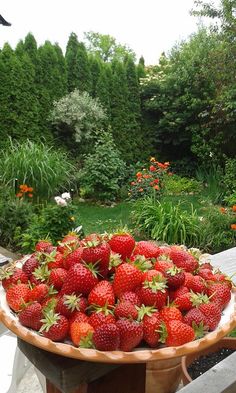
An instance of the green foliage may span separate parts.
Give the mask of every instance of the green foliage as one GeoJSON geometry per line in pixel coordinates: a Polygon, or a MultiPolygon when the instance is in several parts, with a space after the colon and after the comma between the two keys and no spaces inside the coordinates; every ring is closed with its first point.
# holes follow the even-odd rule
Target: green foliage
{"type": "Polygon", "coordinates": [[[120,185],[125,173],[125,164],[122,159],[119,151],[115,145],[110,131],[101,131],[98,137],[93,153],[87,155],[84,162],[84,169],[81,171],[80,182],[84,195],[83,196],[91,197],[94,199],[106,200],[106,199],[110,200],[115,199],[118,193],[120,185]]]}
{"type": "Polygon", "coordinates": [[[34,188],[35,197],[39,200],[44,200],[54,195],[60,188],[65,189],[71,185],[73,185],[73,180],[75,168],[70,162],[66,153],[48,146],[43,143],[35,143],[29,140],[23,143],[10,141],[9,147],[6,149],[1,151],[0,160],[1,183],[6,185],[13,184],[15,178],[18,179],[19,184],[26,184],[34,188]]]}
{"type": "Polygon", "coordinates": [[[204,183],[205,188],[202,195],[212,203],[218,203],[222,201],[224,197],[226,191],[224,186],[223,179],[223,174],[222,170],[219,166],[213,165],[212,166],[207,168],[203,166],[199,166],[197,170],[196,171],[196,176],[197,180],[203,183],[204,183]]]}
{"type": "Polygon", "coordinates": [[[168,243],[169,244],[184,244],[188,246],[194,246],[198,245],[200,235],[198,215],[191,205],[191,210],[189,211],[183,208],[180,202],[177,204],[173,204],[170,202],[166,202],[158,201],[150,197],[144,199],[136,202],[133,213],[134,222],[140,234],[144,234],[148,238],[168,243]]]}
{"type": "Polygon", "coordinates": [[[53,204],[49,204],[42,209],[39,213],[32,216],[28,227],[25,231],[23,230],[18,230],[17,237],[18,242],[18,246],[23,253],[29,253],[33,252],[36,243],[39,239],[43,239],[48,238],[55,244],[64,236],[73,229],[77,227],[79,223],[75,220],[75,209],[73,205],[69,204],[66,206],[61,206],[53,204]]]}
{"type": "Polygon", "coordinates": [[[15,250],[17,247],[16,234],[19,228],[23,231],[27,228],[31,221],[33,213],[33,207],[31,203],[16,199],[14,196],[8,195],[7,196],[5,191],[4,198],[1,194],[0,205],[0,243],[3,247],[15,250]]]}
{"type": "Polygon", "coordinates": [[[227,206],[231,206],[236,205],[236,192],[233,193],[229,195],[224,197],[223,201],[225,202],[227,206]]]}
{"type": "Polygon", "coordinates": [[[74,91],[65,96],[58,101],[54,103],[53,109],[50,116],[51,121],[56,127],[59,139],[63,140],[63,142],[72,148],[75,142],[84,144],[87,139],[91,141],[94,137],[94,134],[102,120],[106,118],[106,115],[99,101],[93,98],[86,92],[80,92],[77,90],[74,91]]]}
{"type": "Polygon", "coordinates": [[[92,89],[92,83],[90,70],[88,57],[87,52],[85,46],[81,41],[78,45],[77,56],[76,58],[77,62],[77,72],[78,78],[77,89],[80,91],[86,91],[90,93],[91,93],[92,89]]]}
{"type": "Polygon", "coordinates": [[[95,55],[99,58],[105,62],[109,62],[115,59],[119,61],[123,61],[127,55],[131,56],[134,61],[135,59],[135,53],[129,48],[125,45],[120,45],[122,44],[117,43],[115,38],[109,35],[105,35],[95,32],[89,31],[84,34],[86,41],[86,45],[89,52],[95,55]]]}
{"type": "Polygon", "coordinates": [[[224,175],[223,182],[226,188],[226,192],[229,196],[232,193],[236,193],[236,159],[231,158],[227,158],[225,164],[225,171],[224,175]]]}
{"type": "Polygon", "coordinates": [[[79,44],[77,36],[75,33],[71,33],[68,41],[67,44],[65,57],[67,74],[67,84],[68,92],[72,92],[73,90],[77,88],[78,84],[77,62],[77,53],[79,44]]]}
{"type": "Polygon", "coordinates": [[[202,192],[203,188],[203,184],[195,179],[191,179],[186,177],[181,177],[175,174],[171,176],[165,176],[165,194],[169,195],[173,195],[188,194],[188,193],[193,194],[202,192]]]}
{"type": "Polygon", "coordinates": [[[201,224],[199,228],[201,233],[201,237],[199,243],[199,247],[210,253],[216,253],[236,246],[236,231],[231,228],[231,224],[235,224],[235,218],[231,212],[222,213],[219,207],[211,204],[206,204],[206,206],[201,209],[199,213],[202,214],[201,224]]]}

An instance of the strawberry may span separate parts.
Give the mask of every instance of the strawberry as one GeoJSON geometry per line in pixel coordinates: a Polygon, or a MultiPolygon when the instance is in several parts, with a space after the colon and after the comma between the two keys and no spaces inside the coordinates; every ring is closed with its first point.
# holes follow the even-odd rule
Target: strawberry
{"type": "Polygon", "coordinates": [[[160,327],[162,321],[160,317],[159,312],[156,311],[155,313],[148,315],[148,314],[144,316],[143,321],[143,338],[145,341],[149,346],[154,348],[158,346],[159,344],[160,335],[159,331],[160,327]]]}
{"type": "Polygon", "coordinates": [[[89,323],[83,322],[79,322],[75,320],[75,321],[71,323],[70,328],[70,334],[72,341],[75,346],[89,347],[93,346],[91,340],[93,335],[94,329],[89,323]]]}
{"type": "Polygon", "coordinates": [[[175,246],[171,249],[170,256],[171,260],[173,261],[176,266],[188,272],[192,272],[196,270],[198,267],[198,262],[196,258],[195,258],[189,253],[175,246]]]}
{"type": "Polygon", "coordinates": [[[52,244],[50,241],[46,240],[40,240],[40,241],[36,243],[35,248],[36,251],[41,252],[49,252],[47,251],[51,250],[52,244]]]}
{"type": "Polygon", "coordinates": [[[219,323],[221,318],[221,310],[219,306],[215,303],[211,302],[204,304],[202,304],[198,307],[201,312],[205,315],[206,319],[206,324],[209,328],[210,332],[211,331],[215,330],[219,323]]]}
{"type": "Polygon", "coordinates": [[[200,276],[196,276],[192,275],[190,278],[189,276],[187,282],[185,279],[185,284],[188,289],[191,290],[196,293],[206,293],[207,289],[205,280],[201,277],[200,276]]]}
{"type": "Polygon", "coordinates": [[[79,311],[75,311],[75,313],[69,318],[69,322],[71,326],[71,323],[75,321],[80,322],[84,322],[89,323],[89,317],[83,312],[79,311]]]}
{"type": "Polygon", "coordinates": [[[154,264],[154,269],[160,272],[165,273],[165,271],[171,268],[173,268],[174,264],[173,263],[169,258],[164,255],[159,257],[158,258],[154,264]]]}
{"type": "Polygon", "coordinates": [[[153,278],[159,275],[159,276],[164,277],[163,273],[154,269],[151,269],[149,270],[145,272],[144,271],[143,278],[143,282],[146,281],[152,281],[153,278]]]}
{"type": "Polygon", "coordinates": [[[33,255],[35,254],[31,255],[29,259],[26,260],[22,267],[22,269],[26,274],[29,278],[33,272],[39,265],[39,261],[36,256],[37,255],[33,255]]]}
{"type": "Polygon", "coordinates": [[[40,303],[36,302],[33,303],[28,305],[21,311],[18,313],[19,320],[22,325],[38,331],[41,328],[42,324],[41,319],[43,318],[42,307],[40,303]]]}
{"type": "Polygon", "coordinates": [[[183,322],[193,327],[193,323],[194,323],[198,326],[202,323],[206,330],[207,328],[208,330],[207,323],[207,319],[203,313],[196,307],[193,308],[187,312],[183,318],[183,322]]]}
{"type": "Polygon", "coordinates": [[[93,311],[89,318],[89,322],[94,329],[96,329],[101,326],[105,324],[115,323],[116,321],[114,315],[105,308],[98,308],[94,313],[93,311]]]}
{"type": "Polygon", "coordinates": [[[45,257],[48,268],[48,269],[52,270],[51,269],[59,268],[63,267],[63,255],[59,252],[54,249],[50,254],[45,255],[45,257]]]}
{"type": "Polygon", "coordinates": [[[141,306],[141,302],[137,294],[131,291],[128,291],[121,294],[120,299],[121,302],[125,302],[127,301],[133,304],[133,305],[140,306],[141,306]]]}
{"type": "Polygon", "coordinates": [[[143,272],[141,271],[135,266],[128,263],[123,263],[122,265],[118,266],[114,276],[113,286],[114,292],[117,297],[120,297],[123,293],[128,291],[132,291],[141,284],[143,277],[143,272]]]}
{"type": "Polygon", "coordinates": [[[109,244],[103,241],[96,239],[93,241],[86,241],[88,242],[83,241],[83,249],[82,258],[86,263],[93,264],[98,264],[99,273],[104,277],[106,277],[108,273],[109,264],[110,258],[110,254],[111,250],[109,244]]]}
{"type": "Polygon", "coordinates": [[[46,298],[49,292],[49,286],[43,283],[40,284],[35,286],[31,289],[29,297],[29,301],[36,301],[40,303],[46,298]]]}
{"type": "Polygon", "coordinates": [[[89,294],[88,299],[88,303],[90,304],[94,304],[102,307],[107,304],[109,306],[113,306],[115,303],[115,297],[112,285],[111,283],[105,280],[103,280],[96,284],[96,285],[91,291],[89,294]]]}
{"type": "Polygon", "coordinates": [[[181,296],[176,296],[174,301],[175,305],[179,308],[180,311],[187,311],[194,307],[193,306],[191,299],[191,294],[190,292],[186,292],[186,293],[179,295],[181,296]]]}
{"type": "Polygon", "coordinates": [[[117,321],[116,325],[119,329],[120,335],[120,349],[127,352],[132,351],[132,349],[139,345],[139,344],[143,338],[143,324],[136,321],[131,321],[127,319],[121,319],[117,321]]]}
{"type": "Polygon", "coordinates": [[[78,247],[78,248],[74,250],[66,255],[63,261],[63,265],[65,269],[68,269],[76,264],[81,262],[82,259],[83,249],[82,247],[78,247]]]}
{"type": "Polygon", "coordinates": [[[7,289],[6,294],[6,299],[10,308],[16,312],[20,311],[22,309],[22,305],[28,302],[30,295],[30,290],[27,284],[21,283],[23,284],[17,284],[12,286],[7,289]]]}
{"type": "Polygon", "coordinates": [[[218,300],[221,305],[223,310],[229,302],[231,298],[231,291],[229,287],[226,283],[222,282],[215,282],[217,283],[213,283],[208,286],[207,294],[211,297],[211,301],[213,301],[218,300]]]}
{"type": "Polygon", "coordinates": [[[165,305],[167,298],[166,281],[163,277],[159,276],[157,276],[153,278],[151,282],[149,281],[145,281],[142,286],[140,290],[138,292],[141,302],[142,303],[147,306],[154,306],[158,309],[160,309],[165,305]]]}
{"type": "Polygon", "coordinates": [[[175,290],[170,290],[169,293],[169,297],[171,301],[175,300],[178,297],[182,296],[184,294],[189,292],[189,290],[186,286],[182,285],[182,286],[175,290]]]}
{"type": "Polygon", "coordinates": [[[84,303],[83,298],[79,297],[74,294],[70,294],[72,295],[64,295],[59,298],[56,305],[56,312],[65,316],[69,318],[77,311],[85,312],[84,303]]]}
{"type": "Polygon", "coordinates": [[[134,319],[134,320],[137,319],[138,315],[138,312],[135,306],[131,303],[127,301],[125,302],[121,302],[115,306],[114,313],[117,319],[123,318],[134,319]]]}
{"type": "Polygon", "coordinates": [[[5,269],[1,269],[1,274],[0,278],[2,281],[2,285],[5,290],[7,290],[9,287],[18,283],[27,283],[28,281],[28,277],[26,273],[20,268],[15,268],[13,264],[12,266],[6,267],[5,269]]]}
{"type": "Polygon", "coordinates": [[[41,332],[43,336],[52,340],[53,341],[62,341],[67,337],[69,329],[69,324],[68,320],[65,316],[57,314],[52,310],[51,310],[44,314],[44,318],[40,321],[44,323],[41,327],[39,331],[41,332]]]}
{"type": "Polygon", "coordinates": [[[109,273],[115,273],[116,268],[121,264],[123,263],[123,259],[122,261],[120,254],[115,253],[111,250],[110,258],[109,263],[109,273]]]}
{"type": "Polygon", "coordinates": [[[169,322],[166,325],[167,336],[165,340],[165,344],[168,346],[179,346],[185,344],[194,340],[195,338],[195,333],[192,327],[178,320],[173,320],[169,322]]]}
{"type": "Polygon", "coordinates": [[[165,271],[164,275],[167,280],[167,285],[169,288],[170,289],[176,289],[182,286],[185,280],[185,276],[183,270],[174,266],[170,268],[169,268],[165,271]]]}
{"type": "Polygon", "coordinates": [[[206,269],[200,268],[202,269],[199,269],[198,275],[204,279],[207,280],[213,280],[214,282],[215,278],[215,277],[211,269],[208,269],[204,268],[206,269]]]}
{"type": "Polygon", "coordinates": [[[166,306],[161,309],[159,314],[161,319],[166,323],[167,323],[172,320],[178,320],[183,321],[183,317],[181,312],[177,307],[169,305],[170,306],[166,306]]]}
{"type": "Polygon", "coordinates": [[[49,283],[54,286],[55,289],[60,290],[66,278],[68,273],[66,269],[58,267],[59,268],[55,268],[50,271],[49,279],[49,283]]]}
{"type": "Polygon", "coordinates": [[[159,254],[159,248],[154,242],[150,241],[141,241],[137,242],[134,250],[133,255],[142,255],[146,257],[144,258],[156,258],[159,254]]]}
{"type": "Polygon", "coordinates": [[[96,348],[97,349],[101,351],[113,351],[118,349],[119,348],[120,340],[120,332],[118,327],[113,323],[111,323],[103,325],[96,329],[93,335],[93,342],[96,348]]]}
{"type": "Polygon", "coordinates": [[[68,271],[67,277],[66,278],[61,289],[61,294],[73,294],[71,293],[79,294],[88,295],[90,292],[98,282],[98,279],[94,270],[91,266],[85,265],[79,263],[71,267],[68,271]]]}
{"type": "Polygon", "coordinates": [[[126,261],[131,255],[135,246],[135,241],[133,237],[133,236],[128,233],[124,232],[120,233],[117,233],[113,234],[111,238],[108,242],[112,251],[120,255],[123,261],[126,261]]]}

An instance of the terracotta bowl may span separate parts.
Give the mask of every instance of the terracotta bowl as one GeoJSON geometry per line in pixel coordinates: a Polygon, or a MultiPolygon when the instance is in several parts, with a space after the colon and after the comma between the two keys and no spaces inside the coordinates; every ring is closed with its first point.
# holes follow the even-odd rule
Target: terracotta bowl
{"type": "Polygon", "coordinates": [[[178,347],[162,347],[158,349],[144,348],[136,348],[133,352],[113,351],[105,352],[92,349],[77,348],[69,343],[62,343],[54,342],[40,335],[36,332],[21,325],[17,317],[9,307],[6,300],[5,291],[0,284],[0,320],[6,327],[23,340],[35,346],[54,353],[67,357],[96,362],[111,363],[145,363],[160,360],[165,360],[179,357],[198,352],[209,347],[220,340],[236,327],[236,303],[235,301],[236,291],[235,287],[232,292],[231,301],[225,309],[220,322],[216,330],[207,334],[202,338],[178,347]]]}
{"type": "Polygon", "coordinates": [[[182,375],[182,380],[184,385],[186,385],[191,382],[192,382],[192,378],[188,372],[188,367],[197,359],[201,356],[209,355],[210,354],[216,352],[221,349],[224,348],[235,350],[236,350],[236,338],[232,337],[225,337],[215,343],[209,347],[199,351],[196,353],[191,353],[182,357],[181,363],[182,375]]]}

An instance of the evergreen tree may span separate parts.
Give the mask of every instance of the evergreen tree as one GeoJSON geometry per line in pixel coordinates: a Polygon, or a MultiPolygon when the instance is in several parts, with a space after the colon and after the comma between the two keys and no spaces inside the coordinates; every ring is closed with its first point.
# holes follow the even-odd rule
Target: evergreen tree
{"type": "Polygon", "coordinates": [[[143,56],[141,56],[138,63],[137,67],[137,71],[138,79],[143,78],[144,78],[146,74],[145,71],[145,61],[143,56]]]}
{"type": "Polygon", "coordinates": [[[94,56],[90,56],[89,58],[89,62],[91,78],[91,93],[92,97],[94,97],[96,96],[97,86],[98,81],[100,76],[102,65],[101,61],[96,57],[94,56]]]}
{"type": "Polygon", "coordinates": [[[111,100],[110,95],[111,97],[110,90],[111,83],[112,77],[111,68],[109,64],[103,64],[100,73],[97,83],[96,88],[96,96],[99,100],[106,111],[107,117],[104,121],[104,129],[106,125],[107,127],[111,120],[111,100]]]}
{"type": "Polygon", "coordinates": [[[81,41],[78,45],[77,55],[76,60],[76,66],[78,78],[77,85],[76,87],[81,91],[86,91],[91,94],[92,86],[91,75],[90,70],[87,52],[85,46],[81,41]]]}
{"type": "Polygon", "coordinates": [[[67,84],[68,92],[70,92],[74,90],[74,89],[78,87],[78,76],[77,59],[77,55],[79,44],[76,33],[71,33],[67,44],[65,58],[66,62],[67,76],[67,84]]]}

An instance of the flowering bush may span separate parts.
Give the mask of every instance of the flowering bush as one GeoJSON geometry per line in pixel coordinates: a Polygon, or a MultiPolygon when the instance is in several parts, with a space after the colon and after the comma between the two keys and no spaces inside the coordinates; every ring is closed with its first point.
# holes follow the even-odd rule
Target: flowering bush
{"type": "Polygon", "coordinates": [[[144,168],[136,173],[136,179],[132,181],[131,180],[129,192],[128,194],[130,199],[134,199],[135,200],[149,195],[153,192],[156,196],[160,196],[164,188],[164,175],[168,173],[170,176],[172,172],[168,172],[170,164],[169,162],[162,163],[157,161],[154,157],[150,157],[150,163],[148,168],[144,168]]]}
{"type": "Polygon", "coordinates": [[[19,186],[19,190],[17,194],[16,193],[16,197],[20,198],[21,199],[25,197],[32,198],[33,196],[33,187],[28,187],[27,184],[22,184],[19,186]]]}

